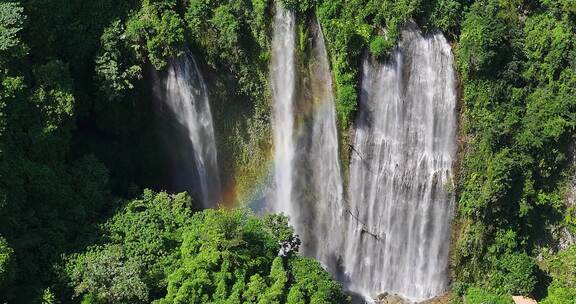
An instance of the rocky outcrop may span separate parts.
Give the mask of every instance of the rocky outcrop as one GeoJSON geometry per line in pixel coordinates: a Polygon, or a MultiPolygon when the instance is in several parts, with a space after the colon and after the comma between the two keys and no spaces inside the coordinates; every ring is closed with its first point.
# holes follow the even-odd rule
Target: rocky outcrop
{"type": "MultiPolygon", "coordinates": [[[[374,300],[374,304],[410,304],[414,303],[405,299],[398,295],[394,294],[390,294],[385,292],[377,296],[378,297],[374,300]]],[[[446,304],[450,303],[450,293],[446,293],[445,294],[423,301],[417,304],[446,304]]]]}
{"type": "Polygon", "coordinates": [[[419,304],[446,304],[450,303],[451,297],[449,292],[447,292],[447,293],[422,302],[419,304]]]}
{"type": "Polygon", "coordinates": [[[386,292],[377,296],[374,303],[377,304],[409,304],[411,303],[398,295],[392,294],[386,292]]]}

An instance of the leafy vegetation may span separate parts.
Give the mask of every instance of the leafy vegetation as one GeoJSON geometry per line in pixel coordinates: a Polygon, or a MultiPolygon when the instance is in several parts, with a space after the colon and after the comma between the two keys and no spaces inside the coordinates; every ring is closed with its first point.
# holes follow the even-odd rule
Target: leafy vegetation
{"type": "MultiPolygon", "coordinates": [[[[278,258],[278,242],[291,241],[293,232],[282,217],[259,218],[245,210],[193,212],[189,197],[140,190],[146,188],[165,189],[166,173],[162,169],[164,154],[159,147],[149,85],[151,69],[164,69],[171,58],[190,50],[196,54],[210,86],[223,179],[228,189],[234,184],[236,201],[246,199],[266,177],[271,143],[268,73],[272,0],[213,1],[143,0],[125,1],[23,0],[0,2],[0,301],[10,303],[57,302],[112,303],[185,302],[340,303],[348,301],[341,289],[316,262],[294,254],[278,258]]],[[[402,0],[281,0],[284,5],[297,13],[300,46],[305,45],[306,25],[316,13],[325,34],[335,86],[342,149],[346,151],[348,131],[358,102],[361,58],[369,55],[385,61],[407,22],[415,22],[425,31],[442,30],[453,45],[462,90],[461,159],[457,182],[458,204],[452,256],[455,301],[467,303],[509,303],[509,294],[532,295],[547,304],[572,303],[576,299],[574,245],[566,248],[563,233],[576,234],[576,208],[565,203],[572,175],[576,101],[576,7],[573,0],[402,0]]]]}
{"type": "Polygon", "coordinates": [[[194,215],[191,226],[185,234],[181,249],[182,262],[177,270],[169,276],[168,295],[159,303],[206,303],[210,302],[243,303],[345,303],[349,301],[342,291],[341,286],[332,279],[319,263],[297,255],[297,246],[291,246],[296,249],[278,257],[279,243],[294,242],[293,230],[288,226],[286,217],[272,215],[262,218],[256,217],[246,210],[240,209],[235,211],[207,210],[194,215]]]}
{"type": "MultiPolygon", "coordinates": [[[[396,44],[401,29],[408,21],[418,19],[423,26],[427,26],[434,29],[451,30],[457,25],[461,4],[454,0],[425,1],[413,0],[395,1],[383,0],[352,0],[348,1],[328,0],[319,0],[315,3],[305,0],[298,5],[289,5],[303,10],[316,5],[318,17],[322,23],[323,29],[328,45],[335,82],[335,87],[337,99],[337,110],[342,129],[346,129],[350,124],[350,120],[356,108],[358,96],[358,74],[361,56],[367,47],[374,57],[386,57],[396,44]]],[[[285,1],[291,3],[294,1],[285,1]]]]}
{"type": "Polygon", "coordinates": [[[170,195],[163,192],[157,194],[149,190],[145,190],[142,198],[130,201],[110,219],[100,227],[101,243],[90,247],[85,253],[71,255],[68,259],[66,271],[76,296],[81,296],[90,303],[145,303],[152,297],[162,295],[166,288],[166,273],[172,269],[179,258],[179,246],[182,242],[182,230],[189,225],[192,214],[190,198],[184,194],[170,195]]]}
{"type": "Polygon", "coordinates": [[[537,289],[537,281],[542,282],[535,270],[535,259],[547,241],[558,237],[550,234],[552,227],[562,225],[565,206],[563,202],[564,188],[568,181],[566,167],[571,156],[568,148],[574,139],[575,82],[574,23],[574,7],[560,1],[523,2],[519,1],[475,1],[465,15],[456,54],[458,67],[464,83],[463,99],[465,120],[463,126],[467,141],[460,180],[459,216],[462,224],[455,252],[458,281],[479,283],[491,292],[539,296],[543,292],[537,289]]]}
{"type": "Polygon", "coordinates": [[[481,289],[477,287],[470,287],[467,291],[464,297],[464,304],[478,304],[482,303],[499,304],[514,304],[510,296],[505,294],[499,294],[491,293],[485,290],[481,289]]]}
{"type": "Polygon", "coordinates": [[[210,68],[214,86],[213,110],[216,132],[222,140],[218,140],[219,160],[223,169],[224,183],[234,185],[236,202],[244,203],[255,196],[260,184],[267,178],[271,144],[269,89],[268,82],[268,64],[269,58],[271,17],[270,13],[271,1],[263,0],[254,0],[232,1],[226,0],[212,1],[191,1],[184,11],[184,17],[190,36],[191,45],[195,48],[195,52],[202,55],[206,63],[210,68]]]}
{"type": "Polygon", "coordinates": [[[546,258],[542,263],[542,268],[551,276],[552,282],[548,287],[547,296],[542,303],[547,304],[555,304],[564,303],[573,304],[576,300],[576,245],[572,245],[572,246],[546,258]]]}
{"type": "Polygon", "coordinates": [[[284,256],[278,256],[279,243],[295,241],[292,229],[284,216],[270,215],[260,219],[245,209],[230,210],[206,210],[192,215],[190,198],[185,194],[171,195],[145,190],[142,198],[131,201],[101,227],[104,243],[93,246],[83,253],[71,255],[67,262],[66,272],[77,297],[82,297],[84,303],[176,303],[344,303],[348,301],[341,288],[317,262],[297,255],[297,248],[284,256]]]}

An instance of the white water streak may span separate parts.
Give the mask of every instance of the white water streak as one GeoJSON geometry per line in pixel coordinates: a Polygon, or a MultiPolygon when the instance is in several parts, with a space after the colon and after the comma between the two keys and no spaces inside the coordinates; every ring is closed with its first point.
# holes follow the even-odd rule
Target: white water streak
{"type": "Polygon", "coordinates": [[[303,240],[303,253],[315,257],[332,271],[336,271],[337,266],[335,258],[338,254],[340,245],[343,241],[342,221],[344,221],[342,203],[343,190],[340,163],[338,152],[338,139],[336,123],[335,102],[333,94],[332,82],[329,64],[323,36],[320,24],[316,23],[311,29],[313,42],[311,51],[309,72],[310,82],[310,90],[312,102],[312,126],[310,142],[312,143],[307,154],[310,166],[313,189],[315,196],[312,219],[307,227],[302,227],[315,236],[309,240],[303,240]],[[306,250],[311,244],[315,248],[311,253],[306,250]]]}
{"type": "Polygon", "coordinates": [[[317,258],[328,268],[335,271],[337,250],[343,239],[342,221],[343,217],[342,201],[343,189],[338,153],[338,143],[335,108],[331,77],[324,40],[319,24],[313,24],[311,28],[311,50],[307,71],[295,71],[295,16],[277,4],[272,42],[271,78],[273,97],[273,121],[275,152],[275,194],[270,204],[272,211],[286,213],[290,218],[290,222],[303,240],[302,253],[317,258]],[[297,75],[305,77],[297,83],[297,75]],[[300,109],[295,113],[296,103],[300,109]]]}
{"type": "Polygon", "coordinates": [[[399,48],[393,52],[389,64],[380,64],[365,60],[363,65],[361,101],[351,162],[349,195],[350,199],[350,210],[358,215],[357,219],[350,217],[344,256],[344,268],[350,280],[350,288],[367,296],[374,297],[380,292],[396,293],[412,300],[421,300],[435,296],[446,290],[448,283],[448,255],[450,240],[450,226],[454,199],[449,190],[452,185],[452,166],[456,150],[456,111],[455,78],[452,66],[453,61],[450,46],[441,34],[423,38],[415,26],[403,31],[399,48]]]}
{"type": "Polygon", "coordinates": [[[272,208],[274,212],[283,212],[292,218],[297,217],[292,201],[293,181],[293,162],[295,151],[293,135],[294,129],[295,70],[295,13],[285,10],[277,0],[276,5],[276,11],[273,22],[273,29],[270,74],[272,88],[273,108],[273,131],[274,153],[274,196],[272,200],[272,208]]]}
{"type": "Polygon", "coordinates": [[[170,60],[162,83],[163,87],[159,91],[164,94],[161,98],[181,125],[186,129],[193,149],[193,155],[203,206],[207,208],[214,208],[220,202],[221,188],[218,170],[217,157],[217,152],[207,87],[195,60],[191,54],[186,54],[178,58],[170,60]]]}
{"type": "Polygon", "coordinates": [[[363,68],[361,106],[351,160],[349,202],[343,203],[332,85],[324,43],[320,28],[312,32],[314,40],[309,68],[309,79],[303,82],[310,92],[296,95],[295,46],[295,16],[276,3],[272,44],[271,78],[273,98],[273,122],[275,151],[274,176],[275,191],[271,203],[272,211],[288,214],[296,231],[303,236],[303,253],[317,258],[336,275],[343,269],[346,277],[344,281],[348,288],[369,298],[385,291],[399,294],[413,300],[422,300],[442,293],[448,286],[447,266],[453,198],[448,188],[452,186],[452,164],[456,149],[455,81],[450,47],[440,33],[424,39],[414,26],[402,32],[402,41],[388,64],[380,64],[365,60],[363,68]],[[296,96],[303,99],[298,106],[303,109],[312,109],[312,113],[295,113],[296,96]]]}

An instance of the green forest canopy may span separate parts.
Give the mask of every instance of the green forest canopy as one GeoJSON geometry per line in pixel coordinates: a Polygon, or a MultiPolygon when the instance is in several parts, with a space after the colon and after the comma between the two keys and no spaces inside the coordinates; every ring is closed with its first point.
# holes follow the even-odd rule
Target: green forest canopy
{"type": "MultiPolygon", "coordinates": [[[[143,191],[147,187],[158,188],[161,180],[149,124],[151,118],[145,79],[147,68],[163,69],[167,59],[180,54],[185,46],[192,49],[215,75],[215,85],[225,90],[220,97],[223,114],[243,106],[250,109],[243,117],[229,116],[233,127],[223,127],[223,155],[241,175],[233,178],[246,184],[256,176],[268,150],[267,68],[270,44],[271,0],[120,1],[24,0],[0,2],[0,302],[81,302],[92,303],[166,301],[217,301],[234,298],[240,301],[295,303],[330,300],[336,303],[347,300],[340,287],[315,262],[295,255],[286,259],[276,258],[277,235],[271,234],[264,222],[245,210],[192,212],[187,196],[143,191]],[[205,228],[207,222],[223,224],[224,236],[205,228]],[[198,233],[206,233],[209,238],[198,240],[198,233]]],[[[576,234],[576,206],[566,205],[566,193],[574,173],[572,166],[576,99],[576,3],[572,0],[347,0],[282,0],[298,14],[300,42],[306,39],[305,21],[316,13],[324,29],[334,78],[342,146],[346,147],[346,134],[358,104],[359,62],[366,50],[383,61],[395,45],[401,25],[414,19],[424,31],[442,30],[453,45],[462,90],[461,133],[462,152],[457,183],[458,203],[451,266],[454,273],[453,301],[507,303],[511,294],[531,295],[548,303],[573,303],[576,298],[575,246],[558,250],[563,231],[576,234]]],[[[279,230],[291,230],[279,217],[279,230]]]]}

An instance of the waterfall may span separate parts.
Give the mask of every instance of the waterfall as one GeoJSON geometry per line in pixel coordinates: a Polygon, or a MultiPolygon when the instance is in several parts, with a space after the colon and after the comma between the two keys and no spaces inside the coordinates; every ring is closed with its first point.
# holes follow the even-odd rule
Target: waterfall
{"type": "Polygon", "coordinates": [[[284,9],[280,3],[276,1],[275,12],[273,23],[272,50],[271,56],[270,79],[272,88],[273,110],[273,120],[274,166],[274,195],[271,206],[274,212],[282,212],[292,218],[297,218],[296,210],[292,204],[293,176],[293,162],[295,150],[293,137],[295,81],[296,77],[295,70],[295,18],[294,13],[284,9]]]}
{"type": "Polygon", "coordinates": [[[442,293],[448,286],[448,256],[451,218],[454,198],[452,194],[452,165],[456,149],[456,111],[455,80],[450,46],[440,33],[424,38],[413,24],[401,32],[401,42],[385,65],[366,58],[363,65],[360,107],[352,150],[348,199],[344,201],[338,153],[337,131],[331,77],[321,27],[316,23],[310,27],[309,59],[295,64],[295,16],[276,2],[273,30],[270,74],[273,102],[274,162],[274,191],[269,203],[270,211],[286,213],[303,242],[301,253],[319,259],[325,267],[343,280],[347,288],[370,299],[382,292],[396,293],[412,300],[423,300],[442,293]],[[306,67],[306,71],[297,70],[295,66],[306,67]]]}
{"type": "Polygon", "coordinates": [[[313,22],[310,28],[311,38],[308,62],[299,65],[308,69],[301,71],[295,69],[296,63],[294,50],[295,46],[295,18],[292,12],[287,11],[277,2],[272,42],[271,78],[273,97],[273,123],[275,154],[274,180],[276,185],[274,195],[270,203],[272,211],[286,213],[290,218],[290,222],[303,240],[301,251],[305,255],[317,258],[329,269],[335,271],[336,264],[337,249],[343,238],[340,222],[343,218],[341,205],[343,192],[338,153],[338,141],[331,75],[324,40],[319,23],[313,22]]]}
{"type": "Polygon", "coordinates": [[[380,292],[396,293],[414,301],[418,301],[438,295],[446,290],[448,283],[447,263],[450,240],[450,227],[454,198],[451,193],[452,181],[452,166],[456,150],[456,112],[455,77],[452,65],[453,60],[450,46],[440,33],[423,38],[416,26],[412,25],[402,31],[400,44],[392,54],[387,64],[381,64],[365,58],[363,65],[360,106],[352,152],[350,173],[348,230],[344,247],[343,265],[349,280],[349,288],[368,297],[374,297],[380,292]]]}
{"type": "Polygon", "coordinates": [[[189,52],[182,56],[169,61],[167,69],[161,76],[157,76],[157,86],[155,90],[157,96],[187,133],[190,146],[192,147],[192,151],[185,151],[192,154],[195,170],[196,181],[188,183],[192,185],[194,192],[198,193],[204,208],[214,208],[220,201],[221,187],[218,170],[217,157],[217,152],[207,87],[194,57],[189,52]]]}
{"type": "Polygon", "coordinates": [[[302,200],[299,209],[308,209],[306,226],[301,229],[306,231],[302,249],[303,254],[315,257],[331,271],[335,273],[337,266],[336,258],[339,246],[343,241],[343,232],[341,224],[343,217],[342,198],[343,190],[340,165],[339,161],[335,106],[330,69],[323,36],[320,25],[317,21],[310,26],[311,36],[311,45],[309,58],[308,73],[306,88],[308,93],[304,99],[305,103],[310,106],[308,128],[303,128],[307,134],[302,134],[301,138],[306,138],[307,145],[301,158],[306,159],[308,163],[304,166],[303,171],[307,170],[310,182],[300,187],[300,191],[311,194],[311,201],[302,200]]]}

